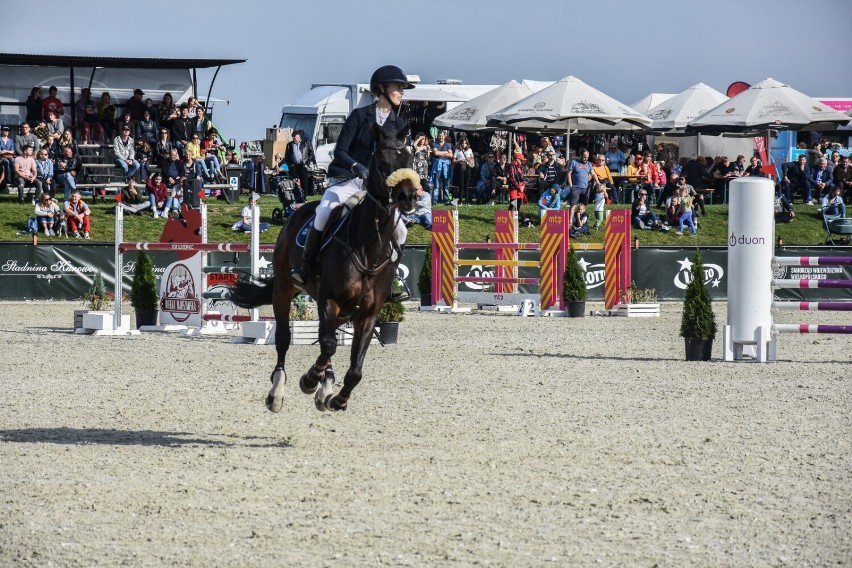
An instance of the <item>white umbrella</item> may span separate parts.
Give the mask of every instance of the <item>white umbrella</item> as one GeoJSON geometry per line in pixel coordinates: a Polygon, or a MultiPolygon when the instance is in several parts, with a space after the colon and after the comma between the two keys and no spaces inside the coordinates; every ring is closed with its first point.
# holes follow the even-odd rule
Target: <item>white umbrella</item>
{"type": "Polygon", "coordinates": [[[712,109],[689,123],[688,131],[705,132],[744,133],[786,129],[795,130],[828,130],[847,123],[851,118],[831,108],[815,99],[769,77],[712,109]]]}
{"type": "Polygon", "coordinates": [[[588,85],[576,77],[568,76],[488,117],[490,126],[510,126],[522,130],[552,130],[600,132],[648,130],[651,124],[650,119],[611,97],[588,85]]]}
{"type": "Polygon", "coordinates": [[[652,121],[652,131],[657,132],[666,132],[672,134],[682,133],[689,122],[701,116],[711,109],[728,100],[727,96],[703,83],[698,83],[657,105],[651,108],[645,113],[652,121]]]}
{"type": "Polygon", "coordinates": [[[675,93],[651,93],[641,99],[629,105],[632,108],[638,112],[647,115],[648,110],[658,105],[675,96],[675,93]]]}
{"type": "Polygon", "coordinates": [[[534,93],[530,88],[514,80],[510,81],[494,89],[467,101],[434,119],[433,124],[441,128],[449,128],[458,130],[473,131],[486,129],[487,116],[500,110],[534,93]]]}

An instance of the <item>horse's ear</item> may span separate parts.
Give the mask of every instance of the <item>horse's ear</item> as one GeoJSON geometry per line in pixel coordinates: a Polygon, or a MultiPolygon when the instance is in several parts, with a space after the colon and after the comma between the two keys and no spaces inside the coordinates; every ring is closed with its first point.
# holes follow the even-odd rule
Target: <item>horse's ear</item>
{"type": "Polygon", "coordinates": [[[410,125],[407,121],[405,125],[397,134],[397,139],[404,142],[406,141],[408,136],[409,136],[410,130],[410,125]]]}

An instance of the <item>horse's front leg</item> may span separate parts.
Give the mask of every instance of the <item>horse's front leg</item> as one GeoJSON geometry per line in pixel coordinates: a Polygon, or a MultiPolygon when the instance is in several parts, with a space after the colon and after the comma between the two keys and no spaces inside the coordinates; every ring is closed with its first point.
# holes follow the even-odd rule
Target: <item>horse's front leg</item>
{"type": "Polygon", "coordinates": [[[329,410],[340,411],[346,410],[352,392],[362,378],[362,368],[366,353],[372,339],[375,326],[375,315],[367,317],[359,317],[353,321],[354,332],[353,337],[353,342],[350,355],[350,366],[344,378],[343,386],[339,393],[327,401],[326,405],[329,410]]]}
{"type": "Polygon", "coordinates": [[[326,410],[326,401],[332,396],[335,378],[331,362],[337,347],[337,339],[336,332],[338,325],[339,306],[333,301],[327,300],[323,302],[318,302],[319,322],[319,336],[320,354],[312,367],[302,378],[300,385],[306,393],[315,391],[315,404],[318,410],[326,410]]]}

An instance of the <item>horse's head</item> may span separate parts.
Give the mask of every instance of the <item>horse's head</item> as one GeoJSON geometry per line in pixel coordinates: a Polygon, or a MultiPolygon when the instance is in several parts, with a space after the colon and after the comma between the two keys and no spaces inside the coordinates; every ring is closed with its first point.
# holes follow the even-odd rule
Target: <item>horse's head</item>
{"type": "Polygon", "coordinates": [[[410,169],[413,163],[413,156],[405,144],[408,133],[407,127],[395,134],[387,131],[377,125],[373,125],[373,136],[375,144],[375,150],[371,165],[367,186],[367,192],[380,203],[395,204],[404,212],[409,212],[413,210],[416,199],[416,188],[419,183],[419,177],[413,182],[407,175],[398,175],[392,179],[393,183],[389,183],[389,176],[400,170],[410,169]]]}

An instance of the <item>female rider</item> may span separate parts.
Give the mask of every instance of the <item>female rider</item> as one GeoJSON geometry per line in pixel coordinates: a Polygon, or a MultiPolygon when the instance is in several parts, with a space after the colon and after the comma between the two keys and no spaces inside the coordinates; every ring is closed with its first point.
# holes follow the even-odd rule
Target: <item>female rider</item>
{"type": "MultiPolygon", "coordinates": [[[[324,193],[316,210],[314,225],[307,236],[301,267],[292,269],[291,278],[297,286],[303,287],[308,279],[311,266],[318,251],[322,234],[334,209],[345,203],[347,199],[362,189],[369,173],[368,166],[373,153],[372,125],[377,124],[387,130],[399,133],[407,123],[396,114],[402,99],[404,89],[415,88],[398,66],[386,65],[375,70],[370,81],[370,92],[378,99],[373,104],[353,110],[346,120],[336,144],[333,160],[329,167],[330,182],[329,187],[324,193]]],[[[396,222],[393,239],[400,245],[404,244],[408,232],[403,223],[396,222]]]]}

